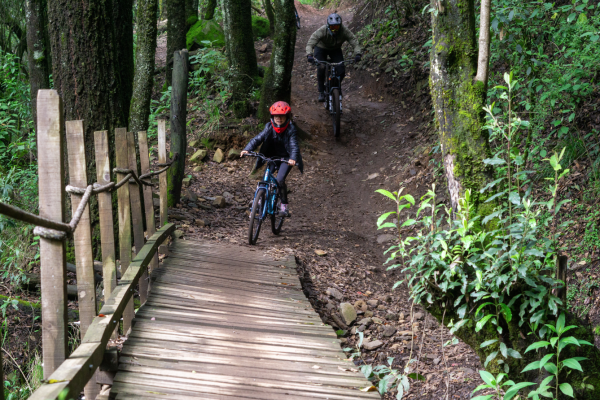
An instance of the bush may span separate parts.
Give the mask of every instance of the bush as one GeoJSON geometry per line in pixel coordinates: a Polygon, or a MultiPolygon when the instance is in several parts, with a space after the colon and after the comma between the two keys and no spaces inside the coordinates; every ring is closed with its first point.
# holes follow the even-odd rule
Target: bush
{"type": "Polygon", "coordinates": [[[254,38],[255,40],[264,38],[270,35],[270,24],[267,18],[253,15],[252,18],[252,27],[254,38]]]}

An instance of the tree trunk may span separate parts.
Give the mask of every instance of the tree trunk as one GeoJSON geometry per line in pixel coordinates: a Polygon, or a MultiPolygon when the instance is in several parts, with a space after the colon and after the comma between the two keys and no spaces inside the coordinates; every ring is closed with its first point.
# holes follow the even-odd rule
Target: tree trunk
{"type": "Polygon", "coordinates": [[[133,95],[131,101],[130,120],[129,127],[132,132],[147,131],[150,111],[151,98],[154,79],[155,57],[157,27],[156,23],[157,7],[157,0],[138,0],[137,19],[137,44],[136,53],[135,76],[133,83],[133,95]]]}
{"type": "Polygon", "coordinates": [[[184,49],[186,49],[186,35],[187,31],[186,26],[186,0],[167,0],[167,14],[168,18],[167,27],[167,54],[166,79],[167,87],[172,85],[173,57],[174,52],[184,49]]]}
{"type": "Polygon", "coordinates": [[[477,63],[477,49],[475,39],[475,24],[473,0],[461,2],[457,0],[436,1],[437,11],[432,13],[433,47],[432,45],[430,82],[436,121],[439,127],[441,147],[452,207],[457,208],[458,200],[464,193],[466,189],[471,189],[476,207],[480,207],[479,191],[487,182],[491,176],[491,169],[482,162],[490,156],[487,131],[481,129],[484,124],[484,113],[482,109],[486,99],[485,83],[474,80],[477,63]]]}
{"type": "Polygon", "coordinates": [[[171,104],[170,112],[171,130],[171,140],[170,153],[171,159],[176,159],[174,165],[169,169],[168,176],[168,205],[172,207],[179,203],[181,195],[182,185],[182,181],[185,175],[185,161],[187,145],[186,131],[187,105],[188,67],[188,59],[189,55],[187,49],[176,51],[173,57],[173,78],[171,104]]]}
{"type": "Polygon", "coordinates": [[[186,24],[188,31],[190,27],[195,24],[198,19],[199,0],[185,0],[186,24]]]}
{"type": "Polygon", "coordinates": [[[250,1],[244,0],[222,0],[222,6],[224,29],[225,34],[227,55],[231,69],[233,70],[232,84],[233,90],[232,101],[233,99],[233,110],[236,117],[241,118],[247,117],[250,113],[248,101],[248,97],[255,78],[258,74],[257,63],[252,32],[251,7],[250,1]]]}
{"type": "Polygon", "coordinates": [[[114,35],[118,58],[119,62],[117,68],[119,75],[121,90],[126,103],[124,103],[126,115],[126,122],[129,118],[130,103],[133,93],[134,67],[133,32],[133,0],[112,0],[114,12],[114,35]]]}
{"type": "Polygon", "coordinates": [[[127,70],[134,55],[126,51],[133,48],[131,44],[117,42],[131,36],[132,32],[117,33],[128,29],[132,25],[125,22],[132,12],[123,5],[132,1],[70,0],[56,0],[48,3],[49,32],[52,54],[54,86],[62,98],[64,105],[65,120],[84,120],[84,133],[86,156],[88,163],[88,179],[92,180],[95,175],[94,130],[108,130],[110,142],[114,144],[114,128],[127,126],[131,95],[131,76],[127,70]],[[123,80],[130,76],[129,82],[123,80]]]}
{"type": "Polygon", "coordinates": [[[49,56],[50,50],[47,46],[48,42],[48,38],[47,23],[48,19],[47,12],[47,1],[43,0],[26,0],[25,4],[26,8],[27,35],[29,78],[30,84],[32,117],[37,131],[37,93],[39,89],[48,89],[50,86],[49,78],[50,72],[49,56]]]}
{"type": "MultiPolygon", "coordinates": [[[[271,104],[277,101],[285,101],[290,103],[291,95],[291,83],[296,37],[296,21],[294,9],[294,0],[274,0],[273,4],[275,13],[275,34],[273,40],[273,48],[270,61],[270,65],[265,74],[262,88],[260,105],[259,110],[259,118],[265,122],[270,118],[268,110],[271,104]]],[[[268,2],[271,0],[264,0],[268,2]]]]}
{"type": "Polygon", "coordinates": [[[275,23],[276,25],[275,17],[273,9],[273,5],[270,0],[263,0],[263,2],[266,14],[270,24],[270,36],[274,38],[275,32],[275,23]]]}
{"type": "Polygon", "coordinates": [[[206,0],[206,4],[204,12],[204,17],[202,17],[206,20],[211,20],[214,18],[214,14],[217,6],[217,0],[206,0]]]}
{"type": "Polygon", "coordinates": [[[484,83],[487,92],[488,73],[489,71],[490,45],[491,40],[490,33],[490,8],[491,0],[481,0],[480,17],[479,48],[478,57],[477,74],[474,80],[484,83]]]}

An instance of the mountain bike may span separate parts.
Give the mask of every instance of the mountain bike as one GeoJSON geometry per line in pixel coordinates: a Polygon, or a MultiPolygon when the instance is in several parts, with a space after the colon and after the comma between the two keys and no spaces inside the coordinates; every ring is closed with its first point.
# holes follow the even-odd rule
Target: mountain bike
{"type": "Polygon", "coordinates": [[[273,234],[278,235],[281,230],[285,217],[278,215],[281,204],[281,199],[280,188],[276,179],[272,172],[276,169],[276,162],[288,162],[288,159],[278,158],[268,158],[259,153],[249,152],[245,156],[257,157],[265,161],[267,165],[263,178],[257,185],[251,210],[248,234],[248,241],[250,245],[256,244],[263,220],[270,216],[271,222],[271,227],[273,234]]]}
{"type": "Polygon", "coordinates": [[[301,28],[300,19],[299,15],[295,6],[294,5],[294,9],[296,20],[297,29],[299,29],[301,28]]]}
{"type": "Polygon", "coordinates": [[[342,107],[342,99],[341,80],[336,67],[346,64],[347,65],[352,64],[355,60],[346,60],[336,63],[332,63],[324,61],[315,60],[315,65],[323,64],[326,68],[325,88],[326,100],[324,104],[326,110],[328,110],[332,118],[333,128],[335,137],[338,138],[341,132],[340,127],[340,119],[343,112],[342,107]]]}

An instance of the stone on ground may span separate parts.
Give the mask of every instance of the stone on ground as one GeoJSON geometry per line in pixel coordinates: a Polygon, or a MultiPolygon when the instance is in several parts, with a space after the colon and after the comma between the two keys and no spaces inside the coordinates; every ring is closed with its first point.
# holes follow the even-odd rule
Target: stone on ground
{"type": "Polygon", "coordinates": [[[241,153],[241,151],[237,149],[233,148],[231,149],[230,149],[227,155],[228,159],[232,159],[239,158],[241,153]]]}
{"type": "Polygon", "coordinates": [[[383,342],[379,340],[374,340],[376,341],[368,342],[364,342],[363,344],[363,348],[370,351],[374,350],[382,346],[383,344],[383,342]]]}
{"type": "Polygon", "coordinates": [[[356,310],[354,308],[351,303],[341,303],[339,306],[339,310],[346,325],[350,325],[356,320],[357,316],[356,310]]]}
{"type": "Polygon", "coordinates": [[[342,293],[338,290],[334,288],[328,288],[326,291],[327,295],[336,299],[339,301],[341,301],[343,297],[342,293]]]}
{"type": "Polygon", "coordinates": [[[212,204],[217,208],[224,208],[226,205],[226,201],[224,197],[222,196],[216,196],[212,204]]]}
{"type": "Polygon", "coordinates": [[[367,302],[368,306],[373,307],[371,308],[376,308],[378,306],[379,302],[379,300],[375,299],[371,300],[368,300],[367,302]]]}
{"type": "Polygon", "coordinates": [[[222,150],[220,148],[216,150],[214,155],[213,157],[213,161],[219,163],[223,162],[224,158],[224,154],[222,150]]]}
{"type": "Polygon", "coordinates": [[[368,307],[366,303],[362,300],[359,300],[354,303],[354,308],[358,311],[366,312],[368,309],[368,307]]]}
{"type": "Polygon", "coordinates": [[[187,177],[182,180],[182,183],[184,187],[189,187],[191,184],[191,178],[187,177]]]}
{"type": "Polygon", "coordinates": [[[189,158],[190,163],[195,163],[197,164],[202,162],[207,156],[207,150],[203,149],[197,151],[189,158]]]}
{"type": "Polygon", "coordinates": [[[388,325],[384,327],[383,336],[385,337],[389,337],[393,336],[396,332],[396,328],[390,325],[388,325]]]}

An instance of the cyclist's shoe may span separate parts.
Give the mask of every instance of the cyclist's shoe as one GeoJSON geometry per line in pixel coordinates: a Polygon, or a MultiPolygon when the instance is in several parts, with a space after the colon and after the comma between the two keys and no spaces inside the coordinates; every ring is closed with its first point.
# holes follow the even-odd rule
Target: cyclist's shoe
{"type": "Polygon", "coordinates": [[[289,212],[289,209],[287,204],[281,204],[280,211],[278,212],[278,216],[281,217],[285,217],[289,218],[291,216],[289,212]]]}
{"type": "Polygon", "coordinates": [[[326,98],[324,92],[320,92],[318,98],[318,102],[325,102],[326,100],[326,98]]]}

